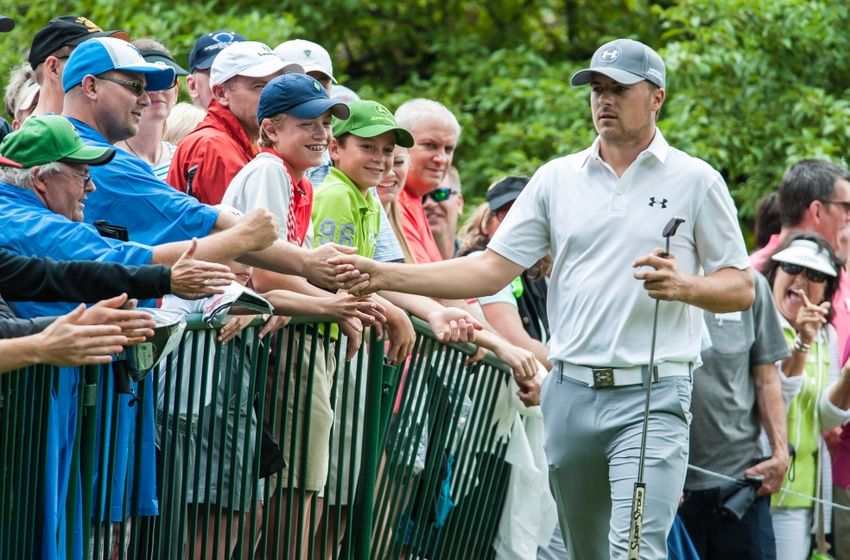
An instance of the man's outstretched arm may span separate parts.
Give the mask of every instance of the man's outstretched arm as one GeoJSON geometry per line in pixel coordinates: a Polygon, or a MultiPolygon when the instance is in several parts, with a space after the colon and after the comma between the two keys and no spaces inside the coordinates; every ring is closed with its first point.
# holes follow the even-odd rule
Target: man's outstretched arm
{"type": "Polygon", "coordinates": [[[329,259],[329,265],[351,265],[363,274],[369,274],[369,283],[366,291],[390,290],[446,299],[463,299],[493,294],[505,286],[525,269],[487,248],[485,251],[464,257],[426,264],[382,263],[354,255],[342,255],[329,259]]]}

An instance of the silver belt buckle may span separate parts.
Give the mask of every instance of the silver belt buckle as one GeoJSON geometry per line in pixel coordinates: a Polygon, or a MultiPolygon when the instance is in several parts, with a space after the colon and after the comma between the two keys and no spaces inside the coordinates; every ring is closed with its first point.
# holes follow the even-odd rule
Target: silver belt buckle
{"type": "Polygon", "coordinates": [[[615,386],[614,381],[613,368],[591,368],[593,379],[593,388],[609,388],[615,386]]]}

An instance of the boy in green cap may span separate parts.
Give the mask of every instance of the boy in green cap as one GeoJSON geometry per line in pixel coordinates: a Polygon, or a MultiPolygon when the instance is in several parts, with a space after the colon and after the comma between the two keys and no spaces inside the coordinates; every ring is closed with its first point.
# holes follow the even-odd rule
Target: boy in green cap
{"type": "Polygon", "coordinates": [[[329,145],[329,152],[334,166],[315,193],[312,215],[314,226],[314,247],[330,242],[357,247],[360,255],[371,257],[374,252],[380,225],[379,201],[369,195],[368,190],[380,182],[392,166],[395,145],[410,148],[414,142],[412,136],[408,131],[398,126],[390,111],[376,101],[360,100],[350,104],[350,116],[347,120],[333,119],[333,138],[329,145]]]}

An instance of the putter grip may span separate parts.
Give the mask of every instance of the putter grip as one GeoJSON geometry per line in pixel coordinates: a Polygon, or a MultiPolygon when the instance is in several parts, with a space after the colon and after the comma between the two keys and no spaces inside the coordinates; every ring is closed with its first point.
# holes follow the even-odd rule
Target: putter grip
{"type": "Polygon", "coordinates": [[[641,482],[636,482],[634,488],[631,516],[628,543],[628,560],[640,560],[640,545],[642,533],[642,529],[644,502],[646,489],[646,484],[641,482]]]}

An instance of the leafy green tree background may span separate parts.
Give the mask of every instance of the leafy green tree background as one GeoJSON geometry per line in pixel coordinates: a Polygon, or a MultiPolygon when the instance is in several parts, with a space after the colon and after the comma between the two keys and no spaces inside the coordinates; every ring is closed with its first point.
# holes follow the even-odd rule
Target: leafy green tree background
{"type": "Polygon", "coordinates": [[[17,19],[17,29],[1,37],[0,61],[6,69],[25,57],[33,33],[55,15],[83,14],[105,28],[124,28],[134,37],[152,36],[170,46],[178,61],[185,62],[197,34],[219,28],[232,29],[273,46],[295,36],[313,39],[330,49],[340,82],[393,108],[409,97],[424,96],[444,102],[458,115],[464,130],[455,162],[460,170],[467,198],[481,197],[491,181],[506,173],[532,173],[538,165],[559,155],[585,147],[594,137],[585,88],[569,88],[569,75],[586,64],[598,44],[623,35],[652,44],[668,65],[668,96],[659,125],[672,144],[711,163],[725,175],[744,219],[751,217],[757,200],[775,188],[785,167],[803,157],[825,157],[842,163],[850,145],[850,105],[847,100],[850,72],[843,30],[850,28],[850,8],[843,2],[804,0],[651,0],[495,0],[483,2],[456,0],[345,0],[302,2],[170,2],[162,0],[101,0],[17,4],[1,10],[17,19]]]}

